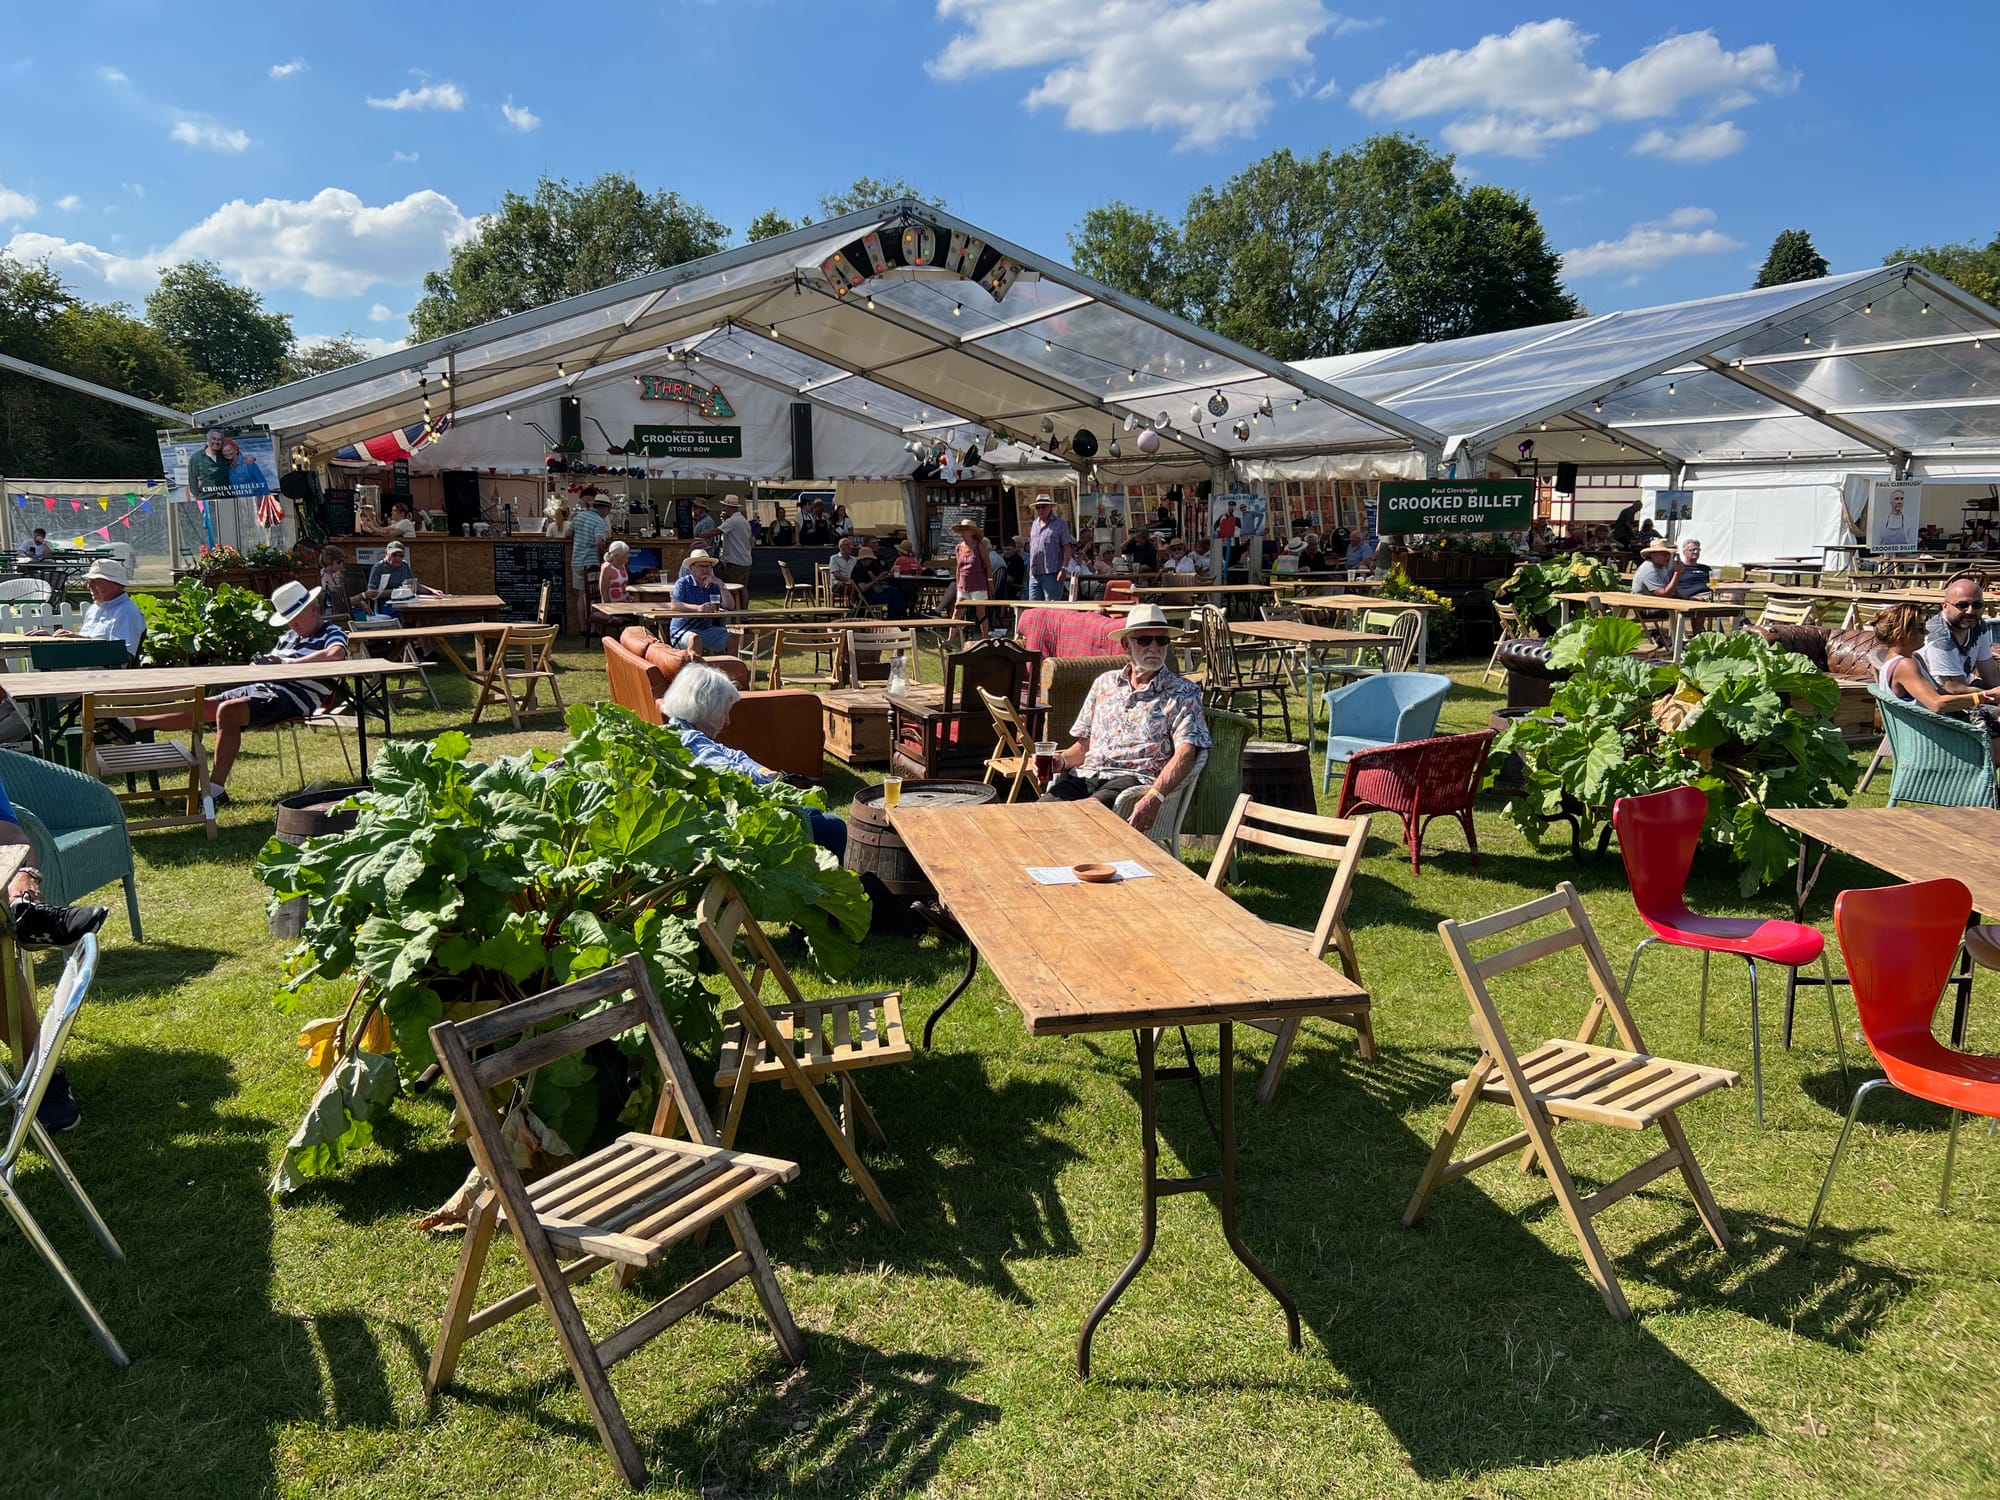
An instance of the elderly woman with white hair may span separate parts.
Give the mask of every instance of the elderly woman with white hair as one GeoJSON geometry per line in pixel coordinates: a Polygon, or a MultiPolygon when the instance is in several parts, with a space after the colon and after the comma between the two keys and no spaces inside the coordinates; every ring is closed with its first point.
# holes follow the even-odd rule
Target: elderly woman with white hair
{"type": "MultiPolygon", "coordinates": [[[[678,731],[698,766],[748,775],[761,785],[780,779],[780,774],[762,765],[744,751],[719,743],[740,693],[736,686],[718,670],[692,661],[677,673],[658,702],[663,718],[678,731]]],[[[803,807],[799,812],[808,820],[814,842],[840,858],[847,843],[847,825],[837,816],[803,807]]]]}

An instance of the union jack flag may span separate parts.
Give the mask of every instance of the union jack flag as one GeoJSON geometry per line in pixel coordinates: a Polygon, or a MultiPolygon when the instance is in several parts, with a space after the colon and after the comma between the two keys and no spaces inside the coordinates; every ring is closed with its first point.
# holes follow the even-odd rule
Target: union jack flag
{"type": "Polygon", "coordinates": [[[435,441],[449,425],[449,416],[416,424],[342,447],[333,455],[336,460],[385,463],[407,458],[430,442],[435,441]]]}

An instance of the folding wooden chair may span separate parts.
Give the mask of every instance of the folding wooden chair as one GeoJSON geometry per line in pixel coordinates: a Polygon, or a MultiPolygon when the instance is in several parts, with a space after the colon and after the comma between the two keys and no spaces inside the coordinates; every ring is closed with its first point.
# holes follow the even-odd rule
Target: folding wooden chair
{"type": "MultiPolygon", "coordinates": [[[[818,686],[836,688],[843,685],[841,673],[846,632],[805,626],[799,628],[772,631],[768,686],[772,691],[784,686],[818,686]],[[809,665],[805,671],[785,672],[781,660],[787,653],[809,657],[809,665]]],[[[753,637],[757,632],[748,632],[745,639],[753,637]]]]}
{"type": "Polygon", "coordinates": [[[645,1467],[606,1370],[741,1279],[749,1278],[785,1360],[798,1363],[805,1349],[746,1207],[748,1200],[799,1171],[791,1162],[727,1150],[718,1143],[689,1068],[641,959],[635,954],[587,978],[461,1022],[441,1022],[429,1033],[470,1132],[469,1145],[482,1178],[425,1382],[427,1396],[449,1387],[465,1341],[541,1303],[604,1443],[625,1482],[636,1489],[646,1483],[645,1467]],[[651,1133],[630,1132],[529,1186],[519,1174],[489,1092],[601,1041],[643,1026],[663,1080],[651,1133]],[[593,1341],[569,1291],[571,1284],[612,1265],[621,1284],[721,1218],[727,1224],[737,1250],[600,1341],[593,1341]],[[512,1233],[534,1283],[474,1312],[478,1287],[496,1228],[503,1221],[512,1233]],[[677,1116],[684,1117],[690,1139],[672,1138],[677,1116]],[[616,996],[617,1003],[578,1018],[575,1013],[616,996]]]}
{"type": "Polygon", "coordinates": [[[919,645],[914,628],[887,625],[871,629],[838,632],[842,642],[842,657],[839,669],[843,687],[864,688],[886,682],[893,657],[899,652],[903,654],[907,679],[913,684],[919,680],[919,645]]]}
{"type": "Polygon", "coordinates": [[[1465,1080],[1452,1085],[1457,1099],[1402,1220],[1406,1228],[1417,1222],[1440,1187],[1525,1147],[1524,1174],[1540,1162],[1548,1173],[1560,1209],[1579,1243],[1588,1270],[1612,1316],[1623,1321],[1632,1315],[1609,1259],[1591,1224],[1596,1214],[1677,1167],[1717,1248],[1727,1251],[1733,1242],[1677,1117],[1678,1108],[1708,1093],[1740,1082],[1737,1072],[1656,1058],[1646,1053],[1633,1017],[1573,884],[1565,881],[1550,895],[1472,922],[1442,921],[1438,929],[1473,1007],[1470,1022],[1483,1050],[1465,1080]],[[1580,946],[1595,996],[1575,1041],[1553,1039],[1523,1055],[1515,1053],[1486,982],[1497,976],[1580,946]],[[1589,1195],[1579,1193],[1556,1144],[1555,1126],[1570,1120],[1637,1132],[1658,1125],[1668,1148],[1589,1195]],[[1524,1129],[1453,1161],[1453,1151],[1475,1104],[1485,1101],[1514,1108],[1524,1129]],[[1516,943],[1482,960],[1472,956],[1472,945],[1557,915],[1565,918],[1564,928],[1516,943]],[[1598,1046],[1592,1041],[1608,1013],[1623,1048],[1598,1046]]]}
{"type": "Polygon", "coordinates": [[[728,877],[717,874],[702,893],[697,920],[699,936],[737,996],[736,1012],[725,1025],[716,1077],[724,1147],[733,1145],[752,1085],[780,1082],[794,1089],[805,1102],[885,1226],[900,1229],[900,1222],[857,1152],[856,1125],[880,1144],[887,1140],[851,1076],[854,1070],[911,1060],[915,1051],[905,1036],[899,991],[806,1000],[728,877]],[[816,1086],[830,1076],[838,1080],[842,1115],[837,1123],[816,1086]],[[784,1003],[767,1007],[760,998],[761,974],[768,972],[784,995],[784,1003]],[[741,938],[756,978],[746,974],[734,954],[741,938]]]}
{"type": "Polygon", "coordinates": [[[1815,623],[1815,606],[1811,599],[1790,600],[1779,598],[1766,598],[1756,624],[1760,626],[1782,625],[1793,626],[1809,625],[1815,623]]]}
{"type": "MultiPolygon", "coordinates": [[[[1238,796],[1208,870],[1208,884],[1226,894],[1246,845],[1329,862],[1334,866],[1333,877],[1317,923],[1311,931],[1273,923],[1274,929],[1302,943],[1316,959],[1335,949],[1343,974],[1361,984],[1358,956],[1344,917],[1368,835],[1369,817],[1333,818],[1256,802],[1247,794],[1238,796]]],[[[1336,1021],[1356,1029],[1362,1058],[1372,1062],[1376,1056],[1369,1000],[1298,1014],[1279,1020],[1254,1020],[1248,1023],[1273,1034],[1277,1041],[1256,1091],[1260,1103],[1272,1102],[1303,1020],[1313,1015],[1336,1021]]]]}
{"type": "Polygon", "coordinates": [[[1504,674],[1504,670],[1498,666],[1498,656],[1502,646],[1508,641],[1525,637],[1527,633],[1526,624],[1515,607],[1496,601],[1493,606],[1499,625],[1499,631],[1488,666],[1482,674],[1482,686],[1496,673],[1504,674]]]}
{"type": "Polygon", "coordinates": [[[507,703],[514,728],[520,729],[522,711],[534,712],[536,687],[546,681],[557,712],[563,711],[564,706],[553,667],[552,656],[559,626],[513,625],[499,638],[471,720],[476,726],[486,705],[497,697],[507,703]],[[520,652],[520,666],[510,666],[510,652],[520,652]],[[514,687],[526,683],[526,690],[517,699],[514,687]]]}
{"type": "Polygon", "coordinates": [[[85,771],[112,786],[121,805],[158,802],[181,803],[181,810],[125,824],[130,831],[204,824],[209,840],[217,837],[213,800],[208,793],[208,762],[203,746],[203,691],[199,688],[88,693],[82,696],[81,731],[85,771]],[[188,724],[190,738],[187,744],[171,739],[132,740],[119,721],[127,718],[188,724]],[[160,785],[161,776],[181,779],[181,786],[160,785]],[[140,776],[148,778],[146,788],[135,785],[140,776]],[[100,732],[111,737],[99,744],[100,732]],[[127,789],[116,790],[121,778],[127,789]]]}
{"type": "Polygon", "coordinates": [[[787,608],[802,604],[815,604],[821,602],[815,597],[817,584],[806,584],[796,581],[787,562],[780,558],[778,565],[785,591],[784,602],[787,608]]]}
{"type": "Polygon", "coordinates": [[[1023,786],[1029,783],[1033,754],[1032,743],[1017,707],[982,686],[977,691],[992,719],[996,742],[985,763],[984,784],[992,786],[996,775],[1009,782],[1003,800],[1010,803],[1017,799],[1023,786]]]}

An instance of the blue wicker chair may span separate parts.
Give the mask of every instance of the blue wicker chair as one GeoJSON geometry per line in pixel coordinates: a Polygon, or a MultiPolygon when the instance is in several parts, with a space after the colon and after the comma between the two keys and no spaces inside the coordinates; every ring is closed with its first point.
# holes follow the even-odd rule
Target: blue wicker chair
{"type": "Polygon", "coordinates": [[[1893,759],[1888,805],[1914,803],[1941,806],[2000,806],[1989,739],[1984,727],[1903,701],[1873,684],[1868,689],[1878,703],[1893,759]]]}
{"type": "Polygon", "coordinates": [[[90,775],[12,751],[0,750],[0,780],[33,847],[42,876],[43,899],[53,905],[68,905],[112,881],[123,881],[133,940],[143,941],[133,857],[124,812],[111,788],[90,775]]]}

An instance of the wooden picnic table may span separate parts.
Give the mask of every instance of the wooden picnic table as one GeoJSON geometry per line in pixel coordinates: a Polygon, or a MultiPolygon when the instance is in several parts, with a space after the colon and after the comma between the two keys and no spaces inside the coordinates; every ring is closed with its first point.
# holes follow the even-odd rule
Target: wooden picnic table
{"type": "Polygon", "coordinates": [[[848,612],[840,607],[784,605],[749,608],[704,609],[667,603],[625,601],[593,604],[593,612],[614,621],[622,619],[644,624],[679,618],[709,618],[729,622],[744,620],[780,621],[795,624],[810,620],[842,617],[848,612]]]}
{"type": "Polygon", "coordinates": [[[1295,599],[1291,602],[1303,612],[1336,613],[1350,613],[1358,611],[1374,611],[1387,613],[1414,612],[1421,616],[1417,641],[1416,664],[1420,671],[1428,666],[1429,615],[1433,610],[1451,607],[1447,604],[1389,598],[1376,598],[1356,593],[1330,593],[1295,599]]]}
{"type": "Polygon", "coordinates": [[[426,641],[435,641],[439,649],[462,675],[482,683],[487,673],[486,658],[487,642],[501,640],[511,628],[506,622],[477,621],[437,626],[400,626],[384,628],[348,628],[349,646],[391,645],[406,648],[400,659],[409,662],[408,649],[426,641]],[[473,643],[477,665],[469,668],[453,643],[468,640],[473,643]]]}
{"type": "Polygon", "coordinates": [[[1746,579],[1753,574],[1767,574],[1775,584],[1788,578],[1798,584],[1806,584],[1809,579],[1815,579],[1825,570],[1822,562],[1804,560],[1779,560],[1765,562],[1748,563],[1743,566],[1746,579]]]}
{"type": "Polygon", "coordinates": [[[1233,621],[1230,626],[1232,634],[1275,643],[1313,647],[1382,646],[1394,641],[1394,637],[1379,633],[1350,630],[1282,619],[1257,621],[1233,621]]]}
{"type": "MultiPolygon", "coordinates": [[[[1974,925],[1982,913],[2000,916],[2000,808],[1905,806],[1889,808],[1770,809],[1771,821],[1801,834],[1794,895],[1795,918],[1800,921],[1830,851],[1838,850],[1908,883],[1953,877],[1968,887],[1972,898],[1974,925]],[[1814,841],[1822,846],[1817,861],[1810,857],[1814,841]]],[[[1971,993],[1972,965],[1961,949],[1957,976],[1949,982],[1958,986],[1952,1029],[1953,1044],[1963,1046],[1971,993]]],[[[1784,1041],[1789,1045],[1792,1008],[1788,992],[1784,1041]]],[[[1796,976],[1797,985],[1818,985],[1821,981],[1813,976],[1796,976]]]]}
{"type": "Polygon", "coordinates": [[[1078,601],[1047,601],[1020,599],[1006,600],[968,601],[961,599],[955,603],[954,608],[964,610],[979,608],[1020,611],[1035,610],[1058,610],[1104,612],[1109,611],[1128,611],[1135,606],[1131,601],[1082,600],[1078,601]]]}
{"type": "MultiPolygon", "coordinates": [[[[1089,800],[956,808],[899,808],[889,814],[892,827],[937,891],[939,903],[1005,987],[1034,1037],[1132,1031],[1138,1055],[1143,1211],[1139,1248],[1083,1323],[1077,1346],[1078,1375],[1088,1377],[1093,1332],[1153,1251],[1160,1198],[1194,1190],[1215,1196],[1229,1248],[1285,1309],[1291,1347],[1299,1348],[1299,1315],[1290,1296],[1243,1244],[1237,1229],[1233,1026],[1236,1021],[1281,1017],[1366,998],[1365,990],[1205,882],[1103,805],[1089,800]],[[1158,1027],[1217,1026],[1220,1170],[1192,1178],[1167,1178],[1159,1174],[1156,1101],[1158,1027]],[[1042,885],[1027,873],[1030,868],[1132,860],[1148,875],[1106,884],[1042,885]],[[1169,933],[1199,933],[1198,942],[1163,943],[1169,933]]],[[[1200,1078],[1190,1067],[1171,1076],[1200,1078]]]]}
{"type": "Polygon", "coordinates": [[[197,686],[207,693],[260,682],[328,681],[345,682],[354,705],[361,778],[367,780],[367,716],[371,710],[381,718],[385,738],[392,733],[390,696],[384,678],[408,670],[403,663],[352,653],[345,660],[298,663],[277,662],[195,666],[11,672],[5,678],[6,695],[21,703],[34,705],[45,718],[53,705],[94,693],[174,690],[197,686]]]}
{"type": "Polygon", "coordinates": [[[1725,617],[1741,613],[1744,605],[1739,601],[1679,599],[1673,596],[1635,593],[1578,591],[1555,594],[1561,605],[1562,624],[1568,624],[1574,605],[1594,601],[1609,609],[1638,613],[1648,611],[1665,613],[1671,616],[1672,624],[1670,659],[1680,661],[1684,649],[1688,622],[1708,617],[1725,617]]]}
{"type": "Polygon", "coordinates": [[[442,594],[419,596],[408,599],[391,599],[384,602],[404,625],[433,627],[462,623],[497,622],[506,605],[501,596],[490,594],[442,594]]]}

